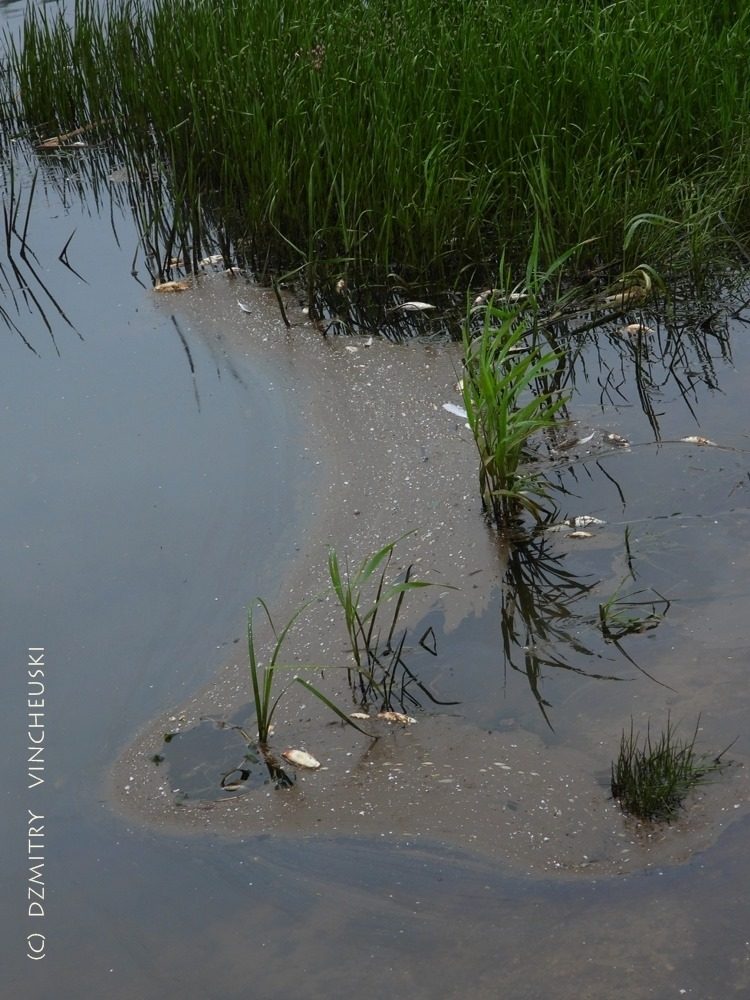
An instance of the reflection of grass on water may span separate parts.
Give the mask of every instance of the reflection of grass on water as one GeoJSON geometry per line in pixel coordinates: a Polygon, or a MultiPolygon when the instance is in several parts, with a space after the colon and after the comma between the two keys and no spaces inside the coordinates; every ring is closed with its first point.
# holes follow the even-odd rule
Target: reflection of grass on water
{"type": "MultiPolygon", "coordinates": [[[[435,704],[457,704],[438,701],[413,673],[403,658],[407,631],[396,642],[395,634],[405,598],[409,592],[434,585],[430,582],[412,578],[412,566],[407,567],[403,577],[389,582],[387,576],[397,539],[365,557],[354,571],[345,563],[343,570],[335,549],[329,549],[328,568],[332,589],[341,609],[354,663],[348,672],[352,692],[363,707],[377,701],[381,711],[392,711],[396,703],[404,711],[407,705],[418,708],[419,702],[410,689],[413,684],[435,704]],[[389,605],[391,612],[385,640],[381,640],[380,623],[389,605]]],[[[437,651],[429,647],[429,630],[420,640],[420,645],[435,656],[437,651]]]]}
{"type": "Polygon", "coordinates": [[[114,143],[134,180],[146,187],[166,178],[168,192],[151,201],[166,217],[145,211],[141,220],[153,237],[182,243],[195,260],[207,227],[220,234],[222,248],[242,251],[263,270],[268,261],[294,270],[306,265],[311,284],[342,273],[381,280],[396,267],[401,275],[468,283],[477,267],[494,271],[502,246],[522,260],[538,220],[545,258],[594,235],[599,240],[579,254],[594,261],[678,267],[732,249],[750,230],[743,137],[750,119],[750,92],[743,81],[750,10],[723,11],[714,3],[677,4],[664,0],[634,11],[633,4],[570,0],[496,4],[470,0],[458,7],[421,0],[298,0],[275,3],[190,0],[98,4],[81,0],[71,29],[67,16],[32,7],[26,17],[23,45],[10,40],[0,90],[7,128],[30,129],[40,140],[82,129],[78,141],[114,143]]]}
{"type": "Polygon", "coordinates": [[[670,602],[658,595],[656,601],[632,601],[637,594],[621,596],[621,586],[605,603],[600,603],[598,615],[594,613],[591,598],[601,582],[587,580],[563,566],[567,553],[552,553],[548,536],[541,534],[508,547],[502,591],[501,614],[501,631],[505,665],[526,677],[531,692],[548,725],[552,728],[549,715],[550,703],[543,693],[545,671],[560,670],[597,680],[623,681],[623,677],[586,668],[583,664],[609,659],[606,646],[613,646],[621,656],[649,679],[661,685],[621,644],[620,640],[658,627],[669,610],[670,602]]]}
{"type": "Polygon", "coordinates": [[[525,543],[512,545],[508,550],[501,604],[501,630],[505,663],[514,670],[526,676],[530,689],[548,725],[552,728],[548,712],[551,705],[542,692],[545,669],[563,670],[587,677],[604,680],[621,680],[614,675],[588,671],[574,662],[575,658],[586,660],[601,659],[603,655],[584,643],[578,635],[587,618],[574,606],[587,598],[598,582],[586,582],[563,566],[564,555],[550,553],[546,536],[541,535],[525,543]]]}
{"type": "Polygon", "coordinates": [[[677,740],[672,722],[668,717],[666,727],[657,737],[652,737],[649,725],[642,744],[639,733],[635,732],[632,720],[629,732],[623,732],[617,761],[612,763],[611,776],[612,796],[618,800],[623,810],[643,820],[668,820],[674,817],[688,793],[711,774],[728,765],[722,759],[730,747],[715,756],[696,753],[695,746],[700,719],[690,741],[677,740]]]}

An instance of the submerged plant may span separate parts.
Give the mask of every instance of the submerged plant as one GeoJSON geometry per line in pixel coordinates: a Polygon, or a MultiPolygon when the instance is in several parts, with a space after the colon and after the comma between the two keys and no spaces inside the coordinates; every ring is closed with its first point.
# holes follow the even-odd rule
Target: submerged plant
{"type": "Polygon", "coordinates": [[[667,821],[673,818],[689,792],[710,774],[720,770],[730,763],[722,760],[730,746],[716,756],[696,753],[695,746],[700,718],[691,739],[687,741],[678,740],[671,720],[668,716],[666,727],[657,738],[652,738],[649,724],[645,739],[641,744],[640,734],[635,731],[632,718],[629,732],[623,731],[618,758],[611,766],[611,792],[623,810],[643,820],[667,821]]]}
{"type": "Polygon", "coordinates": [[[599,604],[598,612],[601,632],[605,641],[616,644],[624,637],[652,630],[660,624],[669,610],[671,602],[656,591],[652,591],[659,600],[633,600],[646,591],[636,591],[625,595],[621,594],[624,580],[608,600],[599,604]]]}

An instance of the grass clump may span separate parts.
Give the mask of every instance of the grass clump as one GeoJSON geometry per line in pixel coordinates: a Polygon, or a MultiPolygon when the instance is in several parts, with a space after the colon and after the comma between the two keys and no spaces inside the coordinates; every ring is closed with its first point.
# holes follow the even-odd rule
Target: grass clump
{"type": "Polygon", "coordinates": [[[567,399],[554,389],[552,382],[553,370],[561,360],[561,355],[553,351],[543,352],[531,337],[531,329],[519,308],[505,309],[489,303],[479,338],[472,338],[467,324],[464,328],[464,373],[462,393],[468,421],[479,453],[479,485],[484,509],[500,527],[509,527],[522,507],[539,519],[542,511],[540,500],[546,493],[545,484],[539,476],[522,469],[522,463],[529,458],[528,443],[532,436],[555,425],[556,416],[565,406],[567,399]]]}
{"type": "Polygon", "coordinates": [[[723,758],[729,747],[716,756],[696,753],[695,746],[700,719],[690,740],[684,741],[677,738],[673,724],[668,716],[666,728],[656,737],[652,737],[649,725],[643,743],[631,720],[630,732],[623,731],[618,758],[611,766],[611,792],[623,810],[643,820],[652,821],[669,821],[674,817],[689,792],[712,773],[720,770],[728,764],[723,758]]]}
{"type": "Polygon", "coordinates": [[[163,236],[199,246],[208,230],[264,267],[305,268],[312,284],[339,277],[383,282],[388,274],[469,284],[478,269],[492,274],[504,247],[514,260],[523,260],[538,219],[545,258],[554,259],[560,247],[580,245],[580,256],[630,268],[646,258],[663,271],[732,248],[750,235],[745,152],[750,134],[750,67],[746,55],[750,7],[710,2],[555,0],[436,4],[431,0],[299,0],[220,2],[216,0],[77,0],[72,27],[69,12],[30,6],[21,42],[6,36],[0,96],[6,131],[20,129],[42,139],[84,128],[91,143],[104,143],[112,158],[133,162],[133,179],[167,185],[163,220],[146,213],[142,221],[163,236]]]}

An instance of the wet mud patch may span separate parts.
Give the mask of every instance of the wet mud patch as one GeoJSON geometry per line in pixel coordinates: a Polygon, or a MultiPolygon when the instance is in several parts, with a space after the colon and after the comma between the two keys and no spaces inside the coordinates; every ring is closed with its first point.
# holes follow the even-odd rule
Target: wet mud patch
{"type": "Polygon", "coordinates": [[[568,747],[546,745],[540,737],[511,723],[501,730],[483,730],[454,715],[421,715],[416,724],[389,723],[374,717],[364,724],[379,738],[371,742],[340,724],[318,716],[315,706],[301,705],[279,723],[279,740],[271,747],[271,758],[277,765],[290,744],[313,753],[322,766],[313,771],[283,764],[288,781],[274,780],[257,749],[243,742],[248,728],[206,720],[190,723],[162,751],[158,765],[149,751],[160,742],[156,732],[121,762],[120,806],[160,827],[236,835],[271,834],[282,836],[336,835],[378,837],[407,843],[462,849],[532,875],[587,876],[620,874],[682,863],[709,847],[727,825],[749,812],[747,768],[738,759],[714,781],[701,786],[689,797],[685,808],[671,824],[645,824],[624,816],[609,791],[609,745],[592,754],[568,747]],[[237,769],[245,751],[255,760],[243,781],[237,769]],[[221,787],[224,774],[236,777],[241,789],[221,787]]]}

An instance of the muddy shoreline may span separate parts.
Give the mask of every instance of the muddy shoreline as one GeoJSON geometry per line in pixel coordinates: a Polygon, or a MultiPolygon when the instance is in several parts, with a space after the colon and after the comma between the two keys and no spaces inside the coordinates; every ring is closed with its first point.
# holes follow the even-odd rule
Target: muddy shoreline
{"type": "MultiPolygon", "coordinates": [[[[269,833],[279,837],[363,836],[460,849],[528,874],[589,878],[681,863],[713,844],[726,825],[748,812],[746,767],[736,766],[693,798],[689,811],[671,826],[651,829],[626,820],[612,801],[601,773],[609,748],[550,746],[512,721],[490,731],[456,713],[420,713],[416,725],[405,727],[372,720],[375,743],[344,727],[301,689],[290,689],[277,714],[274,748],[305,747],[323,763],[320,771],[298,774],[295,787],[281,792],[269,786],[221,801],[177,801],[169,775],[152,762],[167,732],[187,732],[203,718],[230,719],[250,700],[242,609],[254,595],[237,595],[239,614],[232,654],[214,681],[183,704],[152,721],[122,753],[109,778],[107,795],[114,808],[132,820],[175,833],[203,832],[232,837],[269,833]]],[[[302,413],[307,432],[296,453],[305,483],[298,498],[303,527],[294,538],[284,538],[279,551],[286,554],[281,587],[263,595],[280,623],[324,588],[327,545],[352,562],[409,531],[396,550],[400,569],[413,562],[417,573],[436,584],[410,601],[407,625],[439,602],[447,632],[468,615],[481,615],[500,582],[503,565],[496,539],[484,521],[476,489],[476,454],[469,430],[441,407],[444,402],[461,403],[456,384],[459,355],[456,346],[322,338],[293,302],[286,303],[293,329],[283,327],[272,293],[242,285],[240,296],[253,310],[246,314],[237,307],[237,283],[216,274],[168,305],[188,334],[209,340],[217,355],[250,365],[254,357],[273,364],[278,376],[269,388],[302,413]]],[[[344,643],[329,597],[314,603],[292,650],[299,662],[342,663],[344,643]]],[[[347,691],[334,670],[320,686],[341,705],[347,704],[347,691]]],[[[435,676],[436,695],[451,698],[450,668],[435,676]]]]}

